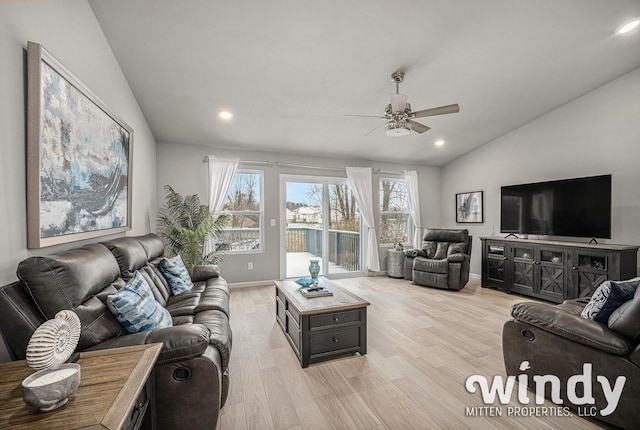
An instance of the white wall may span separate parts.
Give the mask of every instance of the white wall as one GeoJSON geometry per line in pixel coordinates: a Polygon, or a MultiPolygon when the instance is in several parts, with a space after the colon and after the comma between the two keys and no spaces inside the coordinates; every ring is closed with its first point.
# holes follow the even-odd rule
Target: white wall
{"type": "MultiPolygon", "coordinates": [[[[0,199],[2,209],[0,217],[0,286],[16,280],[15,270],[20,261],[32,255],[46,254],[81,245],[83,242],[34,250],[26,250],[26,191],[25,152],[25,75],[24,59],[27,40],[40,43],[125,121],[134,129],[133,162],[133,208],[132,231],[128,234],[144,234],[147,230],[147,214],[151,213],[152,227],[155,216],[156,200],[155,185],[155,140],[132,92],[88,3],[84,1],[70,0],[47,1],[43,0],[3,0],[0,5],[0,199]]],[[[0,359],[4,353],[0,344],[0,359]]]]}
{"type": "MultiPolygon", "coordinates": [[[[278,153],[235,151],[195,145],[163,143],[159,141],[157,152],[157,199],[160,207],[164,202],[163,186],[168,184],[183,195],[198,194],[202,203],[207,203],[208,183],[207,165],[202,162],[205,156],[210,154],[223,158],[239,158],[243,160],[276,162],[320,167],[341,168],[346,166],[369,167],[390,171],[417,170],[419,174],[422,226],[438,225],[440,221],[440,212],[437,206],[429,203],[438,200],[440,187],[440,175],[439,168],[376,162],[299,156],[278,153]]],[[[239,167],[264,170],[264,199],[265,243],[264,252],[259,254],[227,254],[222,265],[223,276],[231,283],[272,280],[280,278],[280,222],[279,179],[281,174],[295,174],[315,176],[346,177],[345,173],[328,170],[307,170],[299,168],[241,166],[239,167]],[[254,263],[254,269],[249,271],[246,264],[250,261],[254,263]],[[270,226],[269,219],[276,219],[276,227],[270,226]]],[[[380,175],[374,175],[374,190],[377,190],[377,182],[380,175]]],[[[385,254],[381,249],[380,255],[383,269],[385,254]]]]}
{"type": "Polygon", "coordinates": [[[493,141],[443,167],[441,173],[441,219],[444,227],[467,227],[474,236],[474,246],[471,264],[472,273],[481,274],[481,255],[480,236],[489,236],[493,228],[500,235],[500,187],[506,185],[612,173],[612,239],[603,242],[640,245],[640,114],[640,68],[629,73],[493,141]],[[476,190],[484,190],[485,223],[481,224],[456,224],[453,202],[455,193],[476,190]]]}

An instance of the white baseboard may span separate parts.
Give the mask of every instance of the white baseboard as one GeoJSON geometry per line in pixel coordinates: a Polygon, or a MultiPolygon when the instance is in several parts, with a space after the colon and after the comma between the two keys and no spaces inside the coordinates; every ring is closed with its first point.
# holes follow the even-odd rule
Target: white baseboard
{"type": "Polygon", "coordinates": [[[240,288],[253,287],[262,286],[273,285],[273,281],[271,280],[265,280],[261,281],[252,281],[246,282],[230,283],[228,284],[229,288],[240,288]]]}
{"type": "Polygon", "coordinates": [[[477,279],[481,279],[481,275],[479,274],[474,273],[470,273],[469,276],[471,278],[477,279]]]}

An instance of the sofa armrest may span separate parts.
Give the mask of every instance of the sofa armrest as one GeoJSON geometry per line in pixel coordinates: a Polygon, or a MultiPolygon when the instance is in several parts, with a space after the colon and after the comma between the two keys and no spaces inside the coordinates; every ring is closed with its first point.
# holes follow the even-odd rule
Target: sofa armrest
{"type": "Polygon", "coordinates": [[[215,265],[197,265],[189,269],[189,273],[191,278],[193,282],[205,281],[211,278],[218,278],[220,275],[220,271],[219,266],[215,265]]]}
{"type": "Polygon", "coordinates": [[[460,263],[465,261],[469,259],[469,256],[463,253],[456,253],[448,256],[447,259],[450,262],[456,262],[460,263]]]}
{"type": "Polygon", "coordinates": [[[513,318],[575,342],[582,344],[616,355],[628,355],[632,350],[634,346],[629,340],[611,330],[604,324],[583,318],[578,314],[570,312],[561,306],[532,302],[525,302],[513,305],[511,311],[513,318]]]}
{"type": "Polygon", "coordinates": [[[419,249],[410,249],[405,251],[404,250],[405,257],[415,258],[418,257],[422,257],[426,258],[428,256],[427,255],[423,250],[419,249]]]}
{"type": "Polygon", "coordinates": [[[183,324],[146,332],[129,334],[112,338],[106,341],[100,343],[87,350],[96,350],[129,346],[154,343],[162,343],[163,346],[157,361],[159,364],[171,362],[176,362],[200,356],[204,353],[209,343],[210,330],[203,325],[199,324],[183,324]]]}
{"type": "Polygon", "coordinates": [[[145,343],[155,343],[159,342],[163,343],[163,347],[157,361],[159,363],[175,362],[184,360],[199,356],[205,351],[209,343],[210,330],[203,325],[199,324],[184,324],[156,330],[150,332],[145,343]]]}

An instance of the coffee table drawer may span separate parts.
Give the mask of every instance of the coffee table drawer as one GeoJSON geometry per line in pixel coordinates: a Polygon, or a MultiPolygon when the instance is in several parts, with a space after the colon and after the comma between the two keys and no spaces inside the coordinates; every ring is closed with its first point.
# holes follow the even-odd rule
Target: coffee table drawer
{"type": "Polygon", "coordinates": [[[345,328],[314,333],[310,335],[311,340],[310,345],[310,352],[312,355],[343,350],[351,348],[358,348],[360,343],[360,326],[354,326],[345,328]]]}
{"type": "Polygon", "coordinates": [[[310,328],[311,330],[323,327],[332,326],[349,323],[357,322],[361,321],[361,310],[351,310],[349,311],[344,311],[310,316],[310,328]]]}
{"type": "Polygon", "coordinates": [[[296,355],[300,355],[300,333],[297,321],[292,320],[291,316],[287,315],[286,333],[293,344],[296,355]]]}
{"type": "Polygon", "coordinates": [[[277,321],[283,329],[285,328],[286,312],[285,304],[277,297],[276,300],[276,319],[277,321]]]}

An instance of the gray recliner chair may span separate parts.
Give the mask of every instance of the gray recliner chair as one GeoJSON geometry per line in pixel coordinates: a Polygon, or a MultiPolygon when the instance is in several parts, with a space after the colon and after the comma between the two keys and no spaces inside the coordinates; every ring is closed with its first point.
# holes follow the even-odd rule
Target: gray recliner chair
{"type": "Polygon", "coordinates": [[[410,280],[419,285],[454,290],[461,290],[469,280],[470,260],[472,245],[472,238],[467,229],[426,229],[421,249],[412,249],[405,251],[404,271],[405,279],[410,280]]]}

